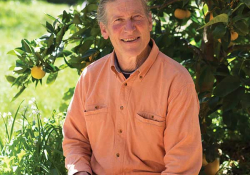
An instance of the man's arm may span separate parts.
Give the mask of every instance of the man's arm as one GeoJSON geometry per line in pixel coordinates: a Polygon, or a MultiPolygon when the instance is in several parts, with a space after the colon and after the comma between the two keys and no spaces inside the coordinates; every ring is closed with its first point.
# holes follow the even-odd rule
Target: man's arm
{"type": "Polygon", "coordinates": [[[168,107],[168,111],[166,121],[166,129],[164,133],[164,143],[166,154],[164,158],[164,161],[166,169],[162,173],[162,175],[166,174],[169,175],[181,174],[184,175],[197,175],[201,167],[202,161],[202,153],[201,138],[199,122],[198,113],[199,115],[199,103],[195,89],[194,84],[190,83],[183,87],[179,88],[172,92],[169,98],[168,107]]]}
{"type": "Polygon", "coordinates": [[[87,172],[91,174],[92,172],[90,164],[91,150],[84,117],[84,102],[83,98],[84,94],[83,95],[82,77],[81,77],[77,84],[74,95],[71,102],[67,112],[67,115],[64,123],[63,130],[64,135],[63,146],[63,150],[65,158],[65,165],[68,170],[68,175],[72,175],[78,172],[84,173],[87,172]]]}

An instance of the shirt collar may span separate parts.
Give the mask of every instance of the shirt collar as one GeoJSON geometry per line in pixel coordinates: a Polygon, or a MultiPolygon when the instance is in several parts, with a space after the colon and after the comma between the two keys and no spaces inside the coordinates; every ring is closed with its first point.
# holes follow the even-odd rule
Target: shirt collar
{"type": "MultiPolygon", "coordinates": [[[[140,73],[138,74],[141,79],[144,78],[147,73],[153,64],[157,57],[159,52],[159,49],[155,43],[155,42],[152,38],[151,40],[152,44],[152,48],[150,53],[148,57],[145,61],[136,71],[137,71],[140,73]]],[[[112,71],[117,74],[117,73],[121,73],[121,69],[119,67],[117,59],[116,61],[116,56],[114,50],[113,51],[110,56],[110,66],[112,71]]]]}

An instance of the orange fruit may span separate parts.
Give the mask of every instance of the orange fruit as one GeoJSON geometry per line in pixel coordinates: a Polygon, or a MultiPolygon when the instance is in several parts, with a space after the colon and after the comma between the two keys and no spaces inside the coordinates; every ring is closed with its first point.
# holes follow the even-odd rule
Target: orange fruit
{"type": "Polygon", "coordinates": [[[210,14],[210,20],[214,19],[213,18],[213,13],[212,12],[208,13],[210,14]]]}
{"type": "Polygon", "coordinates": [[[90,62],[86,62],[86,64],[84,68],[82,68],[80,72],[82,73],[85,68],[92,63],[90,62]]]}
{"type": "Polygon", "coordinates": [[[219,170],[220,163],[220,159],[218,158],[216,158],[213,162],[209,163],[204,167],[206,169],[204,171],[206,175],[215,175],[219,170]]]}
{"type": "Polygon", "coordinates": [[[45,76],[46,72],[44,71],[43,70],[42,66],[34,66],[31,70],[31,74],[33,78],[37,79],[41,79],[45,76]]]}
{"type": "Polygon", "coordinates": [[[205,15],[205,19],[209,14],[209,21],[213,19],[213,13],[210,11],[208,11],[205,15]]]}
{"type": "Polygon", "coordinates": [[[208,163],[204,154],[203,153],[202,160],[202,166],[206,166],[208,163]]]}
{"type": "Polygon", "coordinates": [[[174,12],[174,16],[179,19],[183,19],[186,18],[187,14],[188,13],[184,10],[180,9],[176,9],[174,12]]]}
{"type": "Polygon", "coordinates": [[[186,10],[186,18],[189,18],[191,16],[191,12],[188,10],[186,10]]]}
{"type": "Polygon", "coordinates": [[[237,39],[238,37],[238,33],[233,31],[232,33],[231,31],[231,41],[233,41],[237,39]]]}

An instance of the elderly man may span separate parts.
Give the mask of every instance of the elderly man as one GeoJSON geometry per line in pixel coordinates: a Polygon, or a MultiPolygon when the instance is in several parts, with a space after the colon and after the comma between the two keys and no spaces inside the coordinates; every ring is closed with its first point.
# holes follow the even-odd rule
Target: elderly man
{"type": "Polygon", "coordinates": [[[105,39],[109,38],[114,48],[114,51],[88,66],[83,72],[77,84],[73,98],[68,110],[64,126],[64,135],[63,148],[66,159],[66,166],[70,174],[124,175],[128,174],[141,175],[153,175],[161,174],[172,175],[176,174],[183,175],[193,175],[198,174],[201,167],[202,157],[201,137],[198,118],[199,104],[193,81],[187,70],[178,63],[160,52],[154,40],[150,39],[150,32],[152,28],[152,18],[144,0],[101,0],[98,9],[98,18],[102,35],[105,39]]]}

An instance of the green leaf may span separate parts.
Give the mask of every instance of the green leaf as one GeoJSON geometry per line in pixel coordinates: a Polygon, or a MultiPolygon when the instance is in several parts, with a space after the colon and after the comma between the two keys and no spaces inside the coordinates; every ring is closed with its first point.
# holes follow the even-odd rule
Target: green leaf
{"type": "Polygon", "coordinates": [[[67,68],[69,66],[67,64],[63,64],[59,66],[60,71],[61,70],[67,68]]]}
{"type": "Polygon", "coordinates": [[[50,48],[50,46],[54,44],[54,34],[51,34],[51,35],[48,40],[47,43],[48,41],[47,47],[50,48]]]}
{"type": "Polygon", "coordinates": [[[75,14],[75,15],[73,19],[73,23],[76,24],[81,24],[82,23],[80,18],[79,14],[75,14]]]}
{"type": "Polygon", "coordinates": [[[62,27],[58,33],[56,35],[56,45],[60,45],[60,44],[65,33],[66,26],[65,26],[63,27],[62,27]]]}
{"type": "Polygon", "coordinates": [[[53,72],[55,73],[50,73],[48,77],[46,82],[47,84],[51,84],[54,83],[58,75],[58,72],[53,72]]]}
{"type": "Polygon", "coordinates": [[[248,32],[248,23],[244,20],[240,20],[242,21],[238,21],[235,23],[234,23],[233,27],[234,25],[234,30],[240,34],[240,35],[244,35],[244,36],[248,34],[249,30],[248,32]]]}
{"type": "Polygon", "coordinates": [[[12,138],[12,136],[14,127],[15,121],[17,117],[17,115],[21,106],[21,104],[25,101],[23,100],[18,107],[18,109],[17,109],[12,122],[10,134],[9,138],[9,142],[12,138]]]}
{"type": "Polygon", "coordinates": [[[230,37],[231,39],[231,33],[229,29],[227,29],[225,34],[224,35],[222,39],[221,37],[221,44],[224,50],[228,50],[227,49],[231,41],[230,37]]]}
{"type": "Polygon", "coordinates": [[[199,81],[199,85],[200,87],[205,86],[208,84],[212,84],[211,83],[213,84],[214,78],[213,72],[210,66],[205,66],[202,70],[199,81]]]}
{"type": "Polygon", "coordinates": [[[16,56],[16,54],[14,50],[15,49],[8,51],[7,54],[16,56]]]}
{"type": "Polygon", "coordinates": [[[27,88],[24,86],[22,86],[18,93],[12,98],[12,102],[13,101],[22,94],[22,92],[27,88]]]}
{"type": "Polygon", "coordinates": [[[203,26],[197,29],[198,30],[199,30],[205,27],[215,24],[220,22],[227,23],[228,23],[228,15],[226,14],[221,14],[215,17],[206,24],[203,26]]]}
{"type": "Polygon", "coordinates": [[[85,53],[88,49],[89,51],[90,46],[94,43],[93,42],[92,40],[86,40],[83,44],[79,46],[79,50],[77,50],[81,53],[85,53]]]}
{"type": "Polygon", "coordinates": [[[68,60],[67,62],[65,55],[64,58],[63,56],[64,60],[68,67],[73,68],[74,68],[69,62],[68,64],[68,60]]]}
{"type": "Polygon", "coordinates": [[[196,5],[199,6],[200,6],[200,5],[202,1],[203,0],[195,0],[196,5]]]}
{"type": "Polygon", "coordinates": [[[72,95],[73,96],[75,88],[73,87],[71,88],[69,88],[67,92],[64,93],[63,100],[67,100],[71,99],[72,95]]]}
{"type": "Polygon", "coordinates": [[[223,122],[230,128],[228,129],[234,130],[236,128],[238,120],[238,115],[234,113],[231,111],[225,111],[227,112],[223,112],[222,116],[223,118],[223,122]]]}
{"type": "Polygon", "coordinates": [[[182,7],[184,7],[188,4],[190,0],[183,0],[183,4],[182,7]]]}
{"type": "Polygon", "coordinates": [[[68,14],[64,9],[63,13],[62,20],[64,23],[68,23],[70,20],[70,14],[68,14]]]}
{"type": "Polygon", "coordinates": [[[210,108],[210,109],[214,109],[219,105],[220,99],[219,97],[214,96],[210,98],[209,99],[208,104],[210,108]]]}
{"type": "Polygon", "coordinates": [[[14,72],[19,74],[23,73],[28,69],[25,67],[15,67],[14,70],[14,72]]]}
{"type": "Polygon", "coordinates": [[[67,57],[68,56],[72,54],[74,52],[67,50],[63,50],[63,55],[67,57]]]}
{"type": "Polygon", "coordinates": [[[10,66],[9,69],[11,71],[13,71],[15,67],[16,66],[10,66]]]}
{"type": "Polygon", "coordinates": [[[16,67],[23,67],[27,65],[23,62],[24,61],[19,60],[16,60],[16,67]]]}
{"type": "Polygon", "coordinates": [[[224,97],[235,90],[240,87],[240,81],[238,77],[234,76],[228,76],[222,80],[216,87],[214,90],[214,95],[220,97],[224,97]]]}
{"type": "Polygon", "coordinates": [[[50,71],[54,72],[59,70],[58,67],[50,63],[47,63],[47,67],[45,68],[45,72],[51,72],[50,71]],[[46,71],[46,70],[47,70],[48,71],[46,71]]]}
{"type": "Polygon", "coordinates": [[[241,3],[231,12],[233,13],[242,5],[244,4],[242,3],[241,3]]]}
{"type": "Polygon", "coordinates": [[[91,30],[91,34],[92,36],[96,36],[96,35],[100,34],[100,29],[98,28],[92,28],[91,30]]]}
{"type": "Polygon", "coordinates": [[[214,38],[217,39],[224,37],[222,36],[225,35],[226,31],[226,26],[222,24],[220,24],[216,26],[212,33],[214,38]]]}
{"type": "MultiPolygon", "coordinates": [[[[85,53],[85,54],[80,57],[84,58],[89,57],[90,56],[97,52],[97,50],[95,49],[91,49],[86,52],[85,53]]],[[[82,59],[81,59],[82,61],[84,60],[82,59]]]]}
{"type": "Polygon", "coordinates": [[[9,83],[13,83],[16,79],[15,77],[9,75],[5,75],[6,79],[9,83]]]}
{"type": "Polygon", "coordinates": [[[88,28],[83,27],[85,28],[83,28],[76,32],[72,34],[73,35],[68,38],[70,39],[74,39],[79,36],[83,36],[82,35],[86,30],[88,28]]]}
{"type": "Polygon", "coordinates": [[[223,99],[222,108],[224,112],[227,111],[228,111],[234,108],[238,105],[239,102],[240,101],[234,98],[231,97],[233,97],[237,94],[232,93],[230,94],[223,99]]]}
{"type": "Polygon", "coordinates": [[[46,26],[45,26],[47,30],[49,33],[53,33],[54,32],[54,28],[50,23],[46,21],[46,26]]]}
{"type": "Polygon", "coordinates": [[[97,9],[97,5],[95,4],[89,4],[87,7],[88,12],[96,11],[97,9]]]}
{"type": "Polygon", "coordinates": [[[49,18],[53,20],[58,20],[56,18],[49,14],[45,13],[49,18]]]}
{"type": "Polygon", "coordinates": [[[32,53],[32,50],[28,41],[29,40],[23,39],[21,41],[23,50],[24,50],[29,53],[32,53]]]}
{"type": "Polygon", "coordinates": [[[248,8],[250,8],[250,1],[248,0],[240,0],[244,3],[245,3],[248,8]]]}

